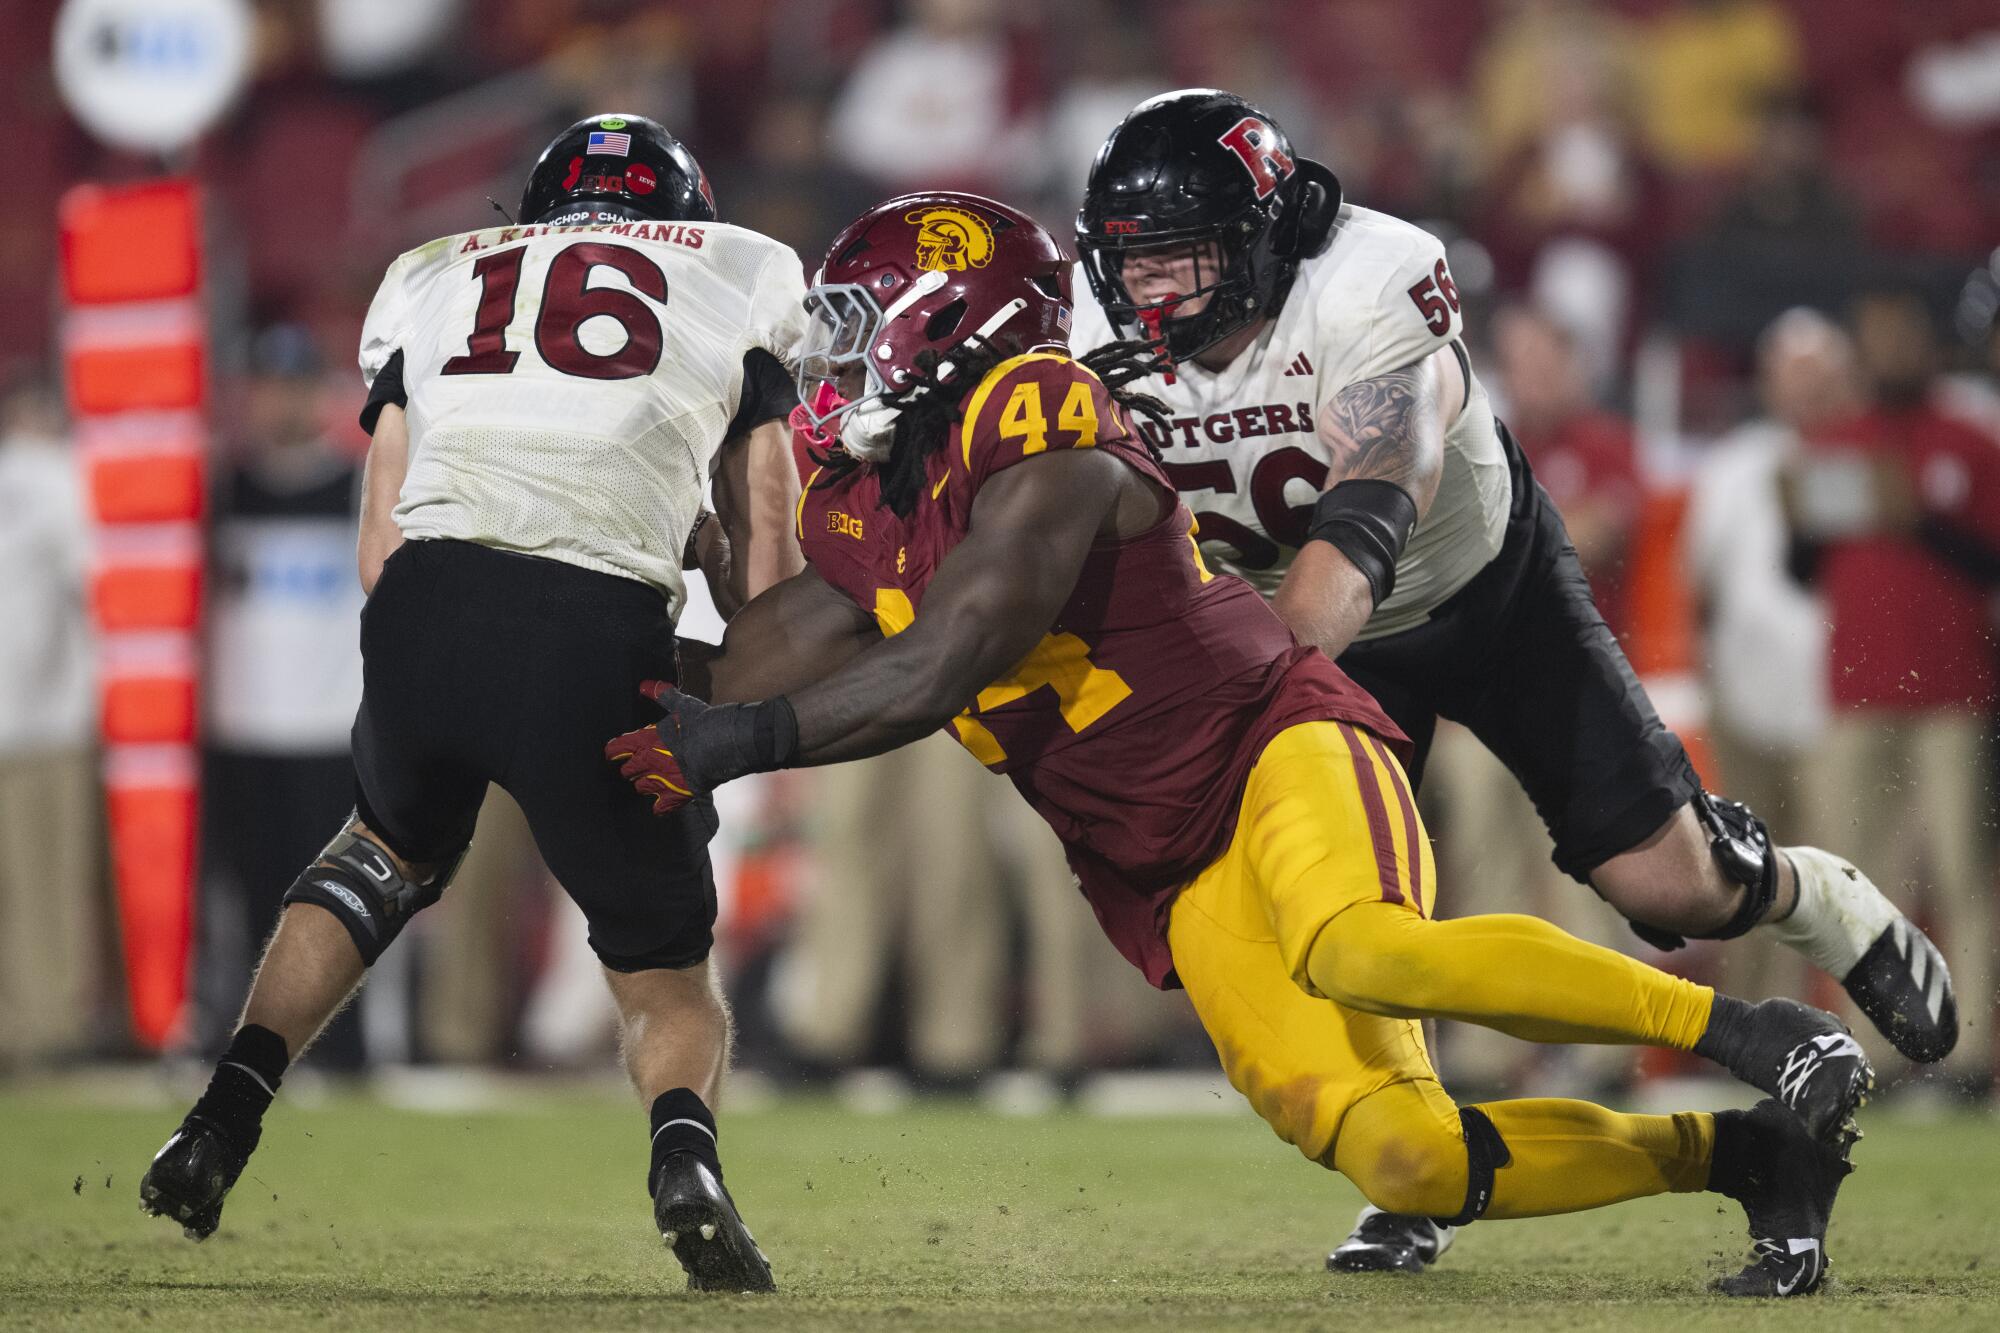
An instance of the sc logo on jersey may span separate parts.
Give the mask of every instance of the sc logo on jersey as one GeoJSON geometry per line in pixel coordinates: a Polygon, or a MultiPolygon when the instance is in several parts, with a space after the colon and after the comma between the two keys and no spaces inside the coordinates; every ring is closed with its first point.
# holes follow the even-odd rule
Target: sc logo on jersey
{"type": "Polygon", "coordinates": [[[911,211],[904,220],[919,225],[916,261],[919,269],[926,271],[961,270],[983,267],[991,260],[994,248],[994,233],[989,223],[973,211],[958,208],[941,207],[911,211]]]}
{"type": "Polygon", "coordinates": [[[1261,118],[1245,116],[1221,136],[1218,141],[1236,155],[1252,179],[1256,196],[1260,200],[1269,197],[1296,169],[1295,160],[1282,148],[1279,133],[1261,118]]]}

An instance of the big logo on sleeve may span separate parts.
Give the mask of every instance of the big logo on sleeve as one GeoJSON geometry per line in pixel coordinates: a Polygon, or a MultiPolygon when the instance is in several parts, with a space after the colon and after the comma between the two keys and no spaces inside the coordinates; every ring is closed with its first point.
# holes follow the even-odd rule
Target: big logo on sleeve
{"type": "Polygon", "coordinates": [[[1219,142],[1234,153],[1252,178],[1256,195],[1260,200],[1269,197],[1296,169],[1295,161],[1280,145],[1280,137],[1271,125],[1260,118],[1245,116],[1220,137],[1219,142]]]}

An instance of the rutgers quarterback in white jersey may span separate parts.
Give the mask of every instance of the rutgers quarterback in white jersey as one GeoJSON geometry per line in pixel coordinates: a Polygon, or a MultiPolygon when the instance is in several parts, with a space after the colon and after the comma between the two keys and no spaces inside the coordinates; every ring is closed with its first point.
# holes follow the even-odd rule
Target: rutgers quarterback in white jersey
{"type": "Polygon", "coordinates": [[[723,1187],[713,1107],[729,1044],[728,1016],[708,963],[717,904],[706,845],[715,828],[713,805],[693,802],[674,818],[654,819],[601,762],[602,739],[650,720],[641,682],[674,679],[683,567],[697,556],[724,612],[801,567],[791,521],[797,486],[786,417],[797,404],[791,367],[805,324],[803,267],[787,246],[720,221],[697,160],[656,122],[632,115],[587,118],[554,139],[530,174],[516,224],[442,237],[393,262],[367,316],[359,359],[369,394],[361,419],[371,434],[361,536],[363,698],[353,731],[358,810],[285,894],[286,909],[256,975],[241,1023],[209,1086],[142,1180],[142,1205],[205,1239],[253,1149],[278,1082],[413,914],[441,897],[466,849],[489,782],[515,797],[551,870],[580,908],[623,1018],[627,1069],[650,1113],[649,1189],[656,1224],[697,1289],[771,1290],[771,1272],[723,1187]],[[703,493],[713,484],[717,523],[701,526],[703,493]]]}
{"type": "MultiPolygon", "coordinates": [[[[1704,792],[1679,740],[1663,726],[1597,610],[1558,513],[1490,405],[1463,346],[1464,314],[1441,243],[1422,228],[1344,201],[1333,173],[1298,154],[1272,118],[1239,97],[1202,88],[1146,100],[1112,132],[1093,165],[1075,235],[1094,304],[1082,303],[1071,345],[1079,352],[1135,335],[1159,340],[1166,368],[1139,386],[1172,409],[1171,428],[1150,434],[1196,518],[1205,555],[1262,588],[1301,641],[1320,646],[1375,697],[1417,746],[1416,778],[1439,716],[1465,723],[1523,784],[1554,838],[1557,866],[1592,887],[1656,946],[1678,947],[1686,937],[1730,939],[1761,925],[1841,980],[1858,1006],[1909,1059],[1937,1061],[1957,1039],[1955,1000],[1938,950],[1851,863],[1815,847],[1777,848],[1749,809],[1704,792]]],[[[1334,1268],[1421,1270],[1451,1242],[1448,1227],[1371,1211],[1329,1261],[1334,1268]]]]}

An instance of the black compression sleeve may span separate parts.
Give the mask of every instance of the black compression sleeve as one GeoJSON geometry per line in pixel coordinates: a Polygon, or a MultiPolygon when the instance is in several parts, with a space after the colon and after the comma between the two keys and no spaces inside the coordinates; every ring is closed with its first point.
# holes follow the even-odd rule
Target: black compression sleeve
{"type": "Polygon", "coordinates": [[[368,398],[358,418],[364,430],[372,436],[382,408],[392,404],[400,407],[407,407],[407,396],[403,379],[404,353],[398,348],[371,383],[368,398]]]}
{"type": "Polygon", "coordinates": [[[739,406],[725,433],[725,438],[736,436],[771,420],[783,420],[799,405],[794,379],[778,358],[763,348],[753,348],[743,357],[743,382],[739,406]]]}
{"type": "Polygon", "coordinates": [[[1414,500],[1400,485],[1383,479],[1365,478],[1341,481],[1318,498],[1308,532],[1309,539],[1326,541],[1344,553],[1368,580],[1374,604],[1378,606],[1393,592],[1397,563],[1418,517],[1414,500]]]}

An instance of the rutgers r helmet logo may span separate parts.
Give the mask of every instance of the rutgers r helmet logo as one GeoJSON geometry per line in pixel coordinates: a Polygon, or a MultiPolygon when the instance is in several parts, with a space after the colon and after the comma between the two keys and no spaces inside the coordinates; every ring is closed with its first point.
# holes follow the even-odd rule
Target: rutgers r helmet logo
{"type": "Polygon", "coordinates": [[[1256,195],[1260,200],[1269,197],[1296,169],[1295,160],[1278,146],[1279,134],[1263,119],[1246,116],[1219,137],[1219,142],[1234,153],[1252,178],[1256,195]]]}
{"type": "Polygon", "coordinates": [[[994,248],[994,233],[987,221],[972,211],[954,207],[937,207],[912,211],[905,215],[905,221],[919,225],[916,260],[918,268],[925,271],[954,270],[983,267],[991,260],[994,248]]]}

